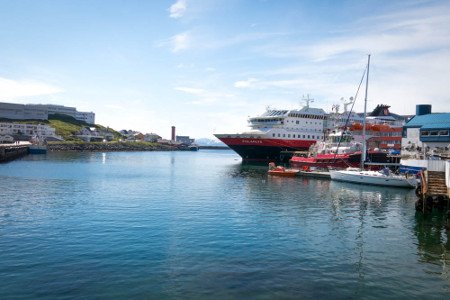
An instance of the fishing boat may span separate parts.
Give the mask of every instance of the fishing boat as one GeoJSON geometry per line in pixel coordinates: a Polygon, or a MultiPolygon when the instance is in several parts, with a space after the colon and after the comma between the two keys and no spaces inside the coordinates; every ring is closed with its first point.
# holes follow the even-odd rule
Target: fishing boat
{"type": "Polygon", "coordinates": [[[34,145],[32,144],[28,146],[28,153],[31,154],[46,154],[47,152],[47,147],[44,145],[34,145]]]}
{"type": "MultiPolygon", "coordinates": [[[[417,184],[415,177],[408,178],[407,176],[399,175],[395,175],[386,168],[381,171],[370,171],[364,170],[364,163],[366,160],[366,143],[361,144],[363,146],[360,164],[360,168],[348,168],[345,170],[330,170],[330,176],[332,180],[342,181],[356,183],[376,185],[389,186],[402,187],[415,188],[417,184]]],[[[370,61],[370,55],[368,55],[366,78],[365,98],[364,107],[364,115],[362,132],[363,140],[365,141],[366,125],[366,115],[367,103],[368,85],[370,61]]]]}
{"type": "Polygon", "coordinates": [[[28,153],[31,154],[46,154],[47,152],[47,146],[45,141],[46,140],[41,137],[37,136],[33,136],[31,140],[30,139],[31,144],[28,147],[28,153]]]}
{"type": "MultiPolygon", "coordinates": [[[[361,161],[363,145],[364,141],[354,137],[350,131],[346,130],[336,130],[329,134],[326,141],[321,141],[310,147],[308,154],[304,157],[304,153],[296,152],[290,160],[290,164],[294,167],[301,169],[306,168],[319,168],[323,169],[332,168],[337,168],[358,167],[361,161]]],[[[391,159],[388,152],[378,149],[371,149],[365,154],[369,161],[381,164],[386,163],[390,163],[391,159]]]]}
{"type": "Polygon", "coordinates": [[[268,174],[270,175],[286,177],[296,177],[299,172],[299,170],[297,169],[286,169],[286,168],[281,166],[277,166],[273,163],[269,163],[269,167],[268,174]]]}

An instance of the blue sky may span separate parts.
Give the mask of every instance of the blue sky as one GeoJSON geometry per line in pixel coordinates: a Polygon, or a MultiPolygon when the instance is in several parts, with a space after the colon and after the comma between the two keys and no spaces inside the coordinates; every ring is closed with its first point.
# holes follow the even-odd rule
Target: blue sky
{"type": "MultiPolygon", "coordinates": [[[[331,1],[245,0],[96,1],[0,0],[0,101],[16,103],[51,103],[77,107],[79,111],[95,111],[97,123],[117,129],[129,129],[157,133],[166,138],[170,137],[170,126],[177,126],[177,134],[200,138],[212,138],[214,133],[239,132],[246,128],[247,117],[263,113],[266,107],[289,109],[300,107],[302,96],[308,94],[316,101],[311,105],[330,111],[333,105],[355,94],[369,52],[372,56],[368,101],[369,110],[381,103],[391,105],[391,111],[401,114],[414,114],[416,104],[425,103],[432,104],[434,112],[450,112],[450,1],[331,1]]],[[[363,111],[362,94],[355,105],[357,111],[363,111]]]]}

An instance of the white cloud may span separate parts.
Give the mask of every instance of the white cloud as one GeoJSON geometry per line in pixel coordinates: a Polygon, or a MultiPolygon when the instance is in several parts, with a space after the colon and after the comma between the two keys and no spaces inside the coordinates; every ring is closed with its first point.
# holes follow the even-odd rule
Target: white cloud
{"type": "Polygon", "coordinates": [[[239,88],[249,88],[254,87],[258,80],[254,78],[248,78],[250,79],[235,82],[234,85],[234,87],[239,88]]]}
{"type": "Polygon", "coordinates": [[[191,103],[197,105],[210,105],[214,103],[218,103],[219,102],[223,104],[224,101],[229,100],[234,98],[234,95],[226,92],[214,91],[197,88],[183,87],[176,87],[175,90],[183,92],[195,96],[191,103]]]}
{"type": "Polygon", "coordinates": [[[202,89],[195,88],[183,87],[176,87],[175,90],[183,92],[190,94],[199,95],[203,94],[205,91],[202,89]]]}
{"type": "Polygon", "coordinates": [[[27,97],[46,95],[54,94],[63,92],[63,89],[42,82],[31,80],[25,80],[19,81],[0,77],[0,99],[6,100],[27,97]]]}
{"type": "Polygon", "coordinates": [[[171,19],[172,18],[176,18],[174,19],[180,18],[183,16],[186,11],[187,7],[187,0],[177,0],[176,3],[172,4],[169,9],[171,19]]]}
{"type": "Polygon", "coordinates": [[[176,53],[187,49],[190,47],[190,39],[191,41],[190,35],[188,32],[184,32],[176,35],[171,38],[172,50],[172,52],[176,53]]]}

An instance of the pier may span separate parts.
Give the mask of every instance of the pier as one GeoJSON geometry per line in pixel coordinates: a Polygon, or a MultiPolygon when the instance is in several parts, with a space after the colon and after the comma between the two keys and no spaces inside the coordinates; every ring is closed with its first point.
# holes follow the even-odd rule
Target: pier
{"type": "Polygon", "coordinates": [[[28,154],[28,145],[18,145],[8,144],[6,145],[0,145],[0,163],[10,161],[28,154]]]}
{"type": "Polygon", "coordinates": [[[416,204],[416,210],[426,214],[430,213],[434,208],[442,211],[443,210],[447,212],[447,221],[446,226],[449,231],[450,229],[450,163],[448,160],[445,164],[444,171],[437,171],[425,170],[421,175],[421,185],[417,188],[416,193],[418,197],[416,204]]]}

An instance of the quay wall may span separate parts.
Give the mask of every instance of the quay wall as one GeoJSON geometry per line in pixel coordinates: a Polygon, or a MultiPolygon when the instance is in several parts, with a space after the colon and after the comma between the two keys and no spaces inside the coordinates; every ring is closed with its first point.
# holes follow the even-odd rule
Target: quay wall
{"type": "Polygon", "coordinates": [[[19,158],[28,154],[28,146],[24,145],[13,146],[9,145],[7,146],[0,146],[0,162],[5,162],[13,160],[17,158],[19,158]]]}
{"type": "Polygon", "coordinates": [[[125,142],[119,142],[105,143],[101,142],[97,143],[58,143],[52,142],[47,145],[48,151],[104,151],[108,152],[115,151],[167,151],[178,150],[171,146],[166,145],[162,145],[154,143],[147,143],[125,142]]]}

